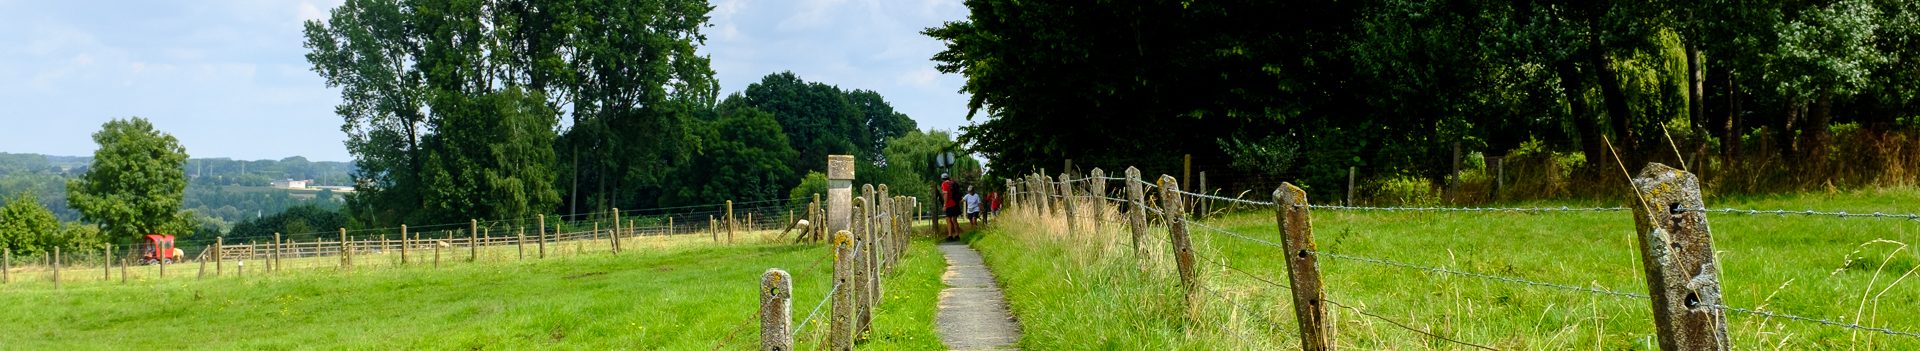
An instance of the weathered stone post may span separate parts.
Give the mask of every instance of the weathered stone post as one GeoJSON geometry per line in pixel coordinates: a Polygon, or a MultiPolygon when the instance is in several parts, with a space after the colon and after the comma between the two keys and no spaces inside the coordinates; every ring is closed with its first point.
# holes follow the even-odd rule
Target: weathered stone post
{"type": "Polygon", "coordinates": [[[1197,318],[1198,308],[1198,299],[1197,292],[1200,287],[1187,228],[1187,218],[1184,212],[1185,204],[1179,190],[1179,180],[1164,174],[1159,181],[1160,194],[1163,200],[1162,210],[1165,214],[1165,221],[1168,225],[1178,271],[1184,293],[1185,303],[1189,318],[1197,318]]]}
{"type": "Polygon", "coordinates": [[[1126,186],[1131,203],[1128,211],[1129,223],[1132,239],[1132,244],[1137,258],[1146,258],[1147,251],[1146,247],[1141,245],[1141,240],[1146,236],[1147,226],[1146,212],[1147,206],[1144,195],[1144,187],[1142,183],[1140,171],[1134,167],[1129,167],[1125,170],[1126,186]]]}
{"type": "Polygon", "coordinates": [[[827,171],[828,186],[827,195],[828,199],[827,206],[828,213],[826,231],[831,232],[836,232],[844,230],[850,230],[853,212],[851,210],[853,190],[851,181],[855,178],[855,162],[852,155],[829,155],[827,171]]]}
{"type": "Polygon", "coordinates": [[[869,329],[867,324],[870,320],[869,310],[871,301],[870,291],[868,286],[871,280],[868,258],[870,254],[870,243],[871,237],[868,231],[867,222],[863,217],[867,210],[867,205],[864,197],[852,197],[850,211],[852,215],[850,225],[850,233],[852,237],[852,244],[855,248],[848,267],[852,275],[853,283],[846,288],[853,290],[853,299],[855,307],[854,316],[856,333],[863,333],[869,329]]]}
{"type": "Polygon", "coordinates": [[[1063,172],[1060,176],[1059,189],[1062,196],[1062,205],[1067,226],[1067,233],[1070,237],[1078,235],[1077,223],[1078,221],[1076,208],[1079,207],[1075,198],[1074,186],[1069,174],[1063,172]]]}
{"type": "Polygon", "coordinates": [[[760,303],[761,351],[793,351],[793,341],[791,321],[792,287],[791,278],[787,271],[777,269],[770,269],[761,276],[760,303]]]}
{"type": "Polygon", "coordinates": [[[1105,211],[1107,207],[1106,194],[1106,174],[1102,169],[1096,167],[1090,171],[1089,184],[1089,203],[1094,204],[1090,210],[1096,236],[1103,237],[1100,233],[1104,233],[1105,211]]]}
{"type": "Polygon", "coordinates": [[[1658,337],[1662,350],[1728,350],[1729,346],[1721,294],[1719,270],[1697,177],[1693,174],[1656,163],[1646,166],[1633,181],[1636,198],[1633,207],[1641,256],[1646,272],[1658,337]]]}
{"type": "Polygon", "coordinates": [[[828,337],[831,350],[840,351],[852,351],[857,310],[854,298],[855,283],[854,276],[854,259],[855,255],[852,234],[848,229],[836,230],[831,240],[834,246],[834,262],[832,300],[832,308],[830,312],[830,329],[828,337]]]}
{"type": "Polygon", "coordinates": [[[1283,242],[1294,306],[1304,350],[1309,351],[1320,351],[1332,349],[1333,324],[1327,320],[1327,314],[1323,302],[1324,298],[1323,287],[1317,261],[1316,246],[1313,241],[1309,203],[1303,190],[1289,183],[1284,184],[1273,193],[1277,224],[1285,238],[1283,242]]]}

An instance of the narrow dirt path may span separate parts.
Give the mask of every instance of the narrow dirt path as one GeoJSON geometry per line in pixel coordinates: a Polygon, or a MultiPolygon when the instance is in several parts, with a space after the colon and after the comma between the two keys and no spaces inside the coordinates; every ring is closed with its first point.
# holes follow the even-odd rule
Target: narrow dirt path
{"type": "Polygon", "coordinates": [[[1010,314],[1003,294],[979,253],[963,243],[951,242],[937,246],[948,262],[948,267],[942,281],[948,286],[940,293],[936,321],[936,327],[942,342],[951,350],[994,350],[1011,349],[1020,336],[1020,327],[1010,314]]]}

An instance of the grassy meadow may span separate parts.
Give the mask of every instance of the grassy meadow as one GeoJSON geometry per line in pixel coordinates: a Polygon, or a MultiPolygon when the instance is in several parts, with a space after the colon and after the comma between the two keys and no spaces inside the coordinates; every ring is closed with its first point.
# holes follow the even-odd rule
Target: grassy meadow
{"type": "MultiPolygon", "coordinates": [[[[0,288],[0,343],[0,349],[112,350],[129,348],[287,350],[299,349],[444,350],[574,349],[578,350],[663,349],[683,350],[748,349],[758,347],[757,293],[760,275],[769,268],[782,267],[794,276],[794,322],[797,327],[831,287],[831,252],[826,246],[759,242],[718,245],[703,235],[626,240],[626,251],[614,256],[588,243],[549,246],[548,259],[536,259],[531,245],[527,261],[518,261],[514,246],[483,248],[479,262],[466,262],[466,248],[447,250],[438,269],[423,261],[399,267],[397,255],[360,255],[352,272],[337,271],[338,257],[287,259],[289,270],[263,275],[251,261],[246,276],[237,276],[230,265],[224,276],[195,279],[196,265],[173,265],[164,280],[141,266],[130,283],[119,284],[117,267],[112,282],[100,282],[100,267],[63,271],[63,287],[54,290],[41,271],[17,274],[14,282],[0,288]]],[[[941,348],[932,323],[945,262],[929,240],[917,240],[887,282],[886,302],[876,311],[874,331],[861,348],[913,350],[941,348]]],[[[824,341],[827,313],[825,308],[797,339],[798,347],[810,349],[824,341]]]]}
{"type": "MultiPolygon", "coordinates": [[[[1151,254],[1136,260],[1130,237],[1118,220],[1096,232],[1090,217],[1079,220],[1077,233],[1067,234],[1065,220],[1012,212],[996,226],[971,238],[1000,278],[1026,333],[1020,345],[1028,349],[1288,349],[1300,347],[1289,291],[1258,279],[1288,284],[1281,249],[1194,226],[1191,230],[1205,287],[1196,319],[1187,319],[1163,228],[1154,228],[1145,243],[1151,254]]],[[[1920,222],[1896,219],[1710,214],[1726,305],[1906,331],[1920,330],[1920,278],[1912,277],[1920,257],[1909,245],[1920,243],[1920,222]]],[[[1639,294],[1647,292],[1630,214],[1623,212],[1531,213],[1420,213],[1317,210],[1312,216],[1316,244],[1322,252],[1391,260],[1409,264],[1639,294]]],[[[1499,349],[1657,350],[1650,301],[1438,273],[1323,256],[1320,261],[1328,299],[1440,336],[1499,349]]],[[[1730,312],[1727,328],[1736,349],[1797,350],[1920,349],[1920,339],[1730,312]]],[[[1920,212],[1920,191],[1906,189],[1708,200],[1709,207],[1903,213],[1920,212]]],[[[1346,349],[1439,350],[1468,349],[1341,308],[1329,306],[1336,344],[1346,349]]],[[[1209,225],[1275,243],[1281,241],[1272,210],[1238,212],[1203,221],[1209,225]]],[[[1618,206],[1604,203],[1568,204],[1572,206],[1618,206]]],[[[1121,218],[1109,208],[1105,218],[1121,218]]]]}

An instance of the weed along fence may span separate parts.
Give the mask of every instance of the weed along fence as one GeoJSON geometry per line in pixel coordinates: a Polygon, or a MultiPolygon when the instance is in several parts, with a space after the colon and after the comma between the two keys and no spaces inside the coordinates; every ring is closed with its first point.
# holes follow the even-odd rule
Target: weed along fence
{"type": "MultiPolygon", "coordinates": [[[[1500,340],[1472,340],[1447,330],[1406,321],[1416,313],[1374,313],[1377,305],[1350,300],[1331,284],[1345,278],[1322,270],[1326,264],[1369,266],[1379,270],[1415,272],[1525,290],[1577,295],[1596,300],[1617,299],[1651,312],[1644,322],[1654,328],[1648,341],[1665,350],[1726,350],[1738,344],[1770,344],[1776,341],[1737,340],[1728,336],[1729,314],[1784,323],[1848,333],[1856,346],[1892,342],[1902,345],[1920,345],[1920,328],[1862,321],[1861,313],[1849,308],[1846,318],[1775,311],[1771,306],[1738,306],[1728,301],[1708,215],[1735,215],[1749,219],[1784,221],[1802,217],[1920,221],[1920,214],[1903,214],[1708,208],[1701,198],[1700,183],[1693,174],[1652,163],[1631,179],[1633,197],[1628,207],[1554,208],[1375,207],[1314,205],[1301,189],[1285,183],[1262,200],[1228,197],[1186,191],[1172,175],[1149,180],[1130,167],[1123,177],[1113,177],[1096,168],[1087,174],[1033,175],[1008,180],[1008,219],[1030,221],[1060,240],[1108,242],[1111,251],[1134,257],[1143,270],[1165,272],[1167,281],[1147,281],[1143,284],[1177,284],[1187,320],[1201,319],[1208,301],[1219,301],[1233,317],[1252,319],[1271,335],[1250,332],[1232,333],[1236,338],[1296,339],[1304,350],[1327,350],[1342,345],[1337,310],[1361,322],[1390,326],[1434,348],[1498,350],[1500,340]],[[1633,220],[1639,257],[1637,270],[1647,290],[1623,290],[1519,276],[1508,270],[1480,270],[1416,263],[1407,260],[1328,251],[1316,246],[1313,211],[1369,213],[1438,213],[1467,216],[1495,215],[1550,216],[1588,213],[1620,213],[1619,221],[1633,220]],[[1271,209],[1275,233],[1251,234],[1196,220],[1217,209],[1271,209]],[[1230,287],[1268,290],[1291,306],[1295,328],[1288,331],[1271,311],[1246,307],[1248,301],[1233,299],[1230,287]],[[1212,238],[1220,238],[1238,252],[1252,251],[1257,259],[1235,262],[1224,253],[1214,255],[1198,244],[1212,238]],[[1247,286],[1230,286],[1226,277],[1247,286]]],[[[1869,282],[1869,290],[1883,294],[1915,272],[1908,270],[1883,288],[1869,282]]],[[[1451,252],[1447,255],[1498,255],[1503,252],[1451,252]]],[[[1395,286],[1417,292],[1423,286],[1395,286]]],[[[1781,330],[1769,329],[1758,333],[1782,334],[1781,330]]],[[[1837,296],[1833,299],[1866,298],[1862,296],[1837,296]]]]}
{"type": "MultiPolygon", "coordinates": [[[[856,197],[851,186],[854,166],[852,156],[829,156],[827,202],[824,230],[832,231],[830,256],[821,257],[814,265],[832,261],[832,286],[823,299],[803,306],[812,306],[796,327],[794,323],[792,275],[782,268],[768,269],[759,279],[760,304],[756,314],[760,333],[760,350],[779,351],[795,350],[796,338],[825,339],[818,344],[832,350],[850,350],[873,330],[874,311],[885,301],[884,277],[893,272],[910,244],[914,216],[920,206],[918,198],[906,196],[891,196],[887,185],[863,185],[856,197]]],[[[716,349],[724,347],[730,338],[716,345],[716,349]]]]}
{"type": "MultiPolygon", "coordinates": [[[[785,238],[821,240],[818,226],[800,227],[794,224],[805,218],[817,224],[825,207],[815,197],[631,210],[614,209],[584,214],[402,226],[386,228],[346,229],[282,234],[260,237],[215,237],[174,261],[143,263],[144,247],[56,248],[47,252],[20,255],[5,249],[0,251],[0,284],[11,285],[45,284],[57,289],[61,283],[104,281],[133,281],[239,275],[253,275],[296,270],[322,271],[417,266],[432,267],[467,262],[501,262],[587,254],[612,254],[670,243],[693,242],[731,243],[751,239],[756,242],[785,238]]],[[[191,239],[181,238],[182,247],[191,239]]]]}

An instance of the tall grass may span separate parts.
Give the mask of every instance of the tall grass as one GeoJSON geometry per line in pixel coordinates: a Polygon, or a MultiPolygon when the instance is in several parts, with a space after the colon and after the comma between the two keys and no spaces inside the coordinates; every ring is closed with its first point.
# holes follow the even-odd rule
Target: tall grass
{"type": "MultiPolygon", "coordinates": [[[[1015,210],[975,242],[1003,281],[1014,310],[1027,329],[1021,347],[1039,349],[1266,349],[1298,347],[1290,292],[1232,270],[1238,269],[1285,285],[1286,270],[1280,249],[1192,227],[1204,289],[1198,319],[1187,319],[1163,239],[1150,239],[1152,253],[1136,262],[1121,226],[1066,233],[1064,218],[1015,210]]],[[[1920,222],[1889,220],[1729,215],[1709,215],[1721,264],[1725,305],[1911,331],[1920,330],[1920,316],[1911,309],[1920,298],[1914,275],[1920,258],[1908,244],[1920,242],[1920,222]]],[[[1317,211],[1312,215],[1317,244],[1323,252],[1378,258],[1419,265],[1607,290],[1646,293],[1631,216],[1624,213],[1434,213],[1317,211]]],[[[1432,334],[1502,349],[1656,349],[1650,301],[1555,289],[1321,257],[1328,298],[1432,334]]],[[[1728,312],[1729,331],[1737,349],[1920,349],[1920,339],[1728,312]]],[[[1737,198],[1710,206],[1898,212],[1920,212],[1920,191],[1875,190],[1842,193],[1737,198]]],[[[1337,344],[1346,348],[1415,350],[1463,348],[1350,310],[1329,307],[1337,344]]],[[[1272,211],[1229,214],[1203,223],[1268,241],[1280,241],[1272,211]]],[[[1149,235],[1164,239],[1165,231],[1156,225],[1149,235]]]]}

